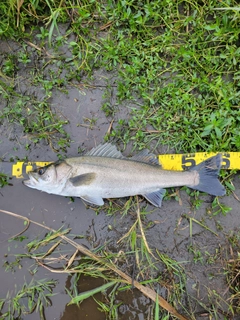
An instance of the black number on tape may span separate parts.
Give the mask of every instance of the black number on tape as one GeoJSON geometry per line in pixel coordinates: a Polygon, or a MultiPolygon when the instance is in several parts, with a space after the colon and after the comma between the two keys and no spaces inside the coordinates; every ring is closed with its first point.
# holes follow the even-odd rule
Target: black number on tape
{"type": "Polygon", "coordinates": [[[196,164],[195,159],[192,158],[196,155],[187,156],[189,155],[183,155],[182,158],[182,169],[185,170],[189,169],[190,168],[195,166],[196,164]]]}
{"type": "Polygon", "coordinates": [[[222,156],[222,168],[224,169],[228,169],[230,166],[230,161],[229,157],[230,159],[230,154],[228,153],[223,153],[222,156]]]}
{"type": "Polygon", "coordinates": [[[26,169],[27,165],[25,162],[22,167],[22,175],[26,175],[26,169]]]}

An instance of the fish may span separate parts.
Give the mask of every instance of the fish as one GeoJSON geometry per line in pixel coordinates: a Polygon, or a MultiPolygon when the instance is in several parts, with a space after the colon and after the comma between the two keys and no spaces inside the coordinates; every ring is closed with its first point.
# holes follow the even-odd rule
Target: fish
{"type": "Polygon", "coordinates": [[[164,170],[158,160],[158,157],[146,149],[131,157],[125,157],[112,143],[104,143],[94,148],[82,156],[70,158],[46,165],[28,173],[29,179],[23,182],[25,186],[52,194],[70,197],[79,197],[89,203],[99,206],[104,205],[104,199],[119,198],[140,195],[147,199],[151,204],[157,207],[161,207],[163,198],[166,192],[165,188],[184,186],[207,193],[214,196],[222,196],[226,193],[225,189],[218,179],[222,158],[220,153],[211,157],[186,171],[178,171],[164,170]]]}

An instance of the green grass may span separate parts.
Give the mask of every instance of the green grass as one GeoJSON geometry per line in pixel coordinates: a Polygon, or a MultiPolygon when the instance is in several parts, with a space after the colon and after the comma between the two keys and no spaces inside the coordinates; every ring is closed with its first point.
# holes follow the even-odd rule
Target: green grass
{"type": "Polygon", "coordinates": [[[9,180],[9,177],[7,175],[0,173],[0,188],[1,188],[6,185],[9,185],[9,181],[8,183],[9,180]]]}
{"type": "MultiPolygon", "coordinates": [[[[118,113],[120,109],[130,113],[129,119],[121,117],[110,133],[106,133],[105,138],[124,145],[131,144],[134,149],[150,148],[154,149],[162,145],[178,152],[213,151],[239,151],[240,145],[239,127],[240,123],[240,53],[239,30],[240,11],[237,1],[224,0],[198,1],[154,0],[150,1],[124,0],[116,1],[26,0],[22,2],[15,0],[5,0],[0,2],[0,39],[5,40],[14,39],[19,43],[16,51],[2,53],[0,63],[0,91],[1,97],[0,124],[4,123],[10,126],[21,126],[27,137],[37,144],[44,138],[53,150],[65,152],[71,138],[65,130],[66,121],[54,109],[51,103],[53,95],[59,92],[66,93],[67,86],[79,83],[86,85],[91,84],[93,70],[100,68],[117,76],[116,103],[112,103],[112,88],[110,79],[106,79],[105,101],[101,109],[111,121],[118,113]],[[59,31],[60,23],[67,23],[68,27],[62,36],[59,31]],[[64,53],[63,47],[68,49],[68,55],[64,53]],[[26,72],[23,80],[21,70],[26,72]],[[23,81],[26,89],[21,87],[23,81]]],[[[148,274],[154,275],[154,286],[159,281],[170,293],[170,300],[180,305],[184,290],[185,275],[178,263],[169,257],[160,253],[154,259],[144,235],[147,228],[142,225],[140,217],[144,220],[146,212],[142,210],[122,240],[126,247],[122,258],[136,265],[136,276],[144,278],[148,274]],[[161,277],[155,274],[158,263],[164,271],[161,277]]],[[[239,273],[239,259],[235,257],[227,264],[226,271],[228,284],[232,291],[232,300],[228,303],[232,313],[239,312],[239,296],[234,279],[239,273]]],[[[73,265],[74,271],[102,278],[108,282],[112,281],[97,264],[85,258],[83,265],[73,265]]],[[[29,243],[28,248],[37,252],[26,255],[31,258],[44,257],[43,253],[38,253],[38,248],[50,242],[52,246],[45,253],[51,254],[58,242],[50,234],[44,239],[29,243]]],[[[113,200],[106,209],[108,214],[117,213],[121,207],[122,215],[137,212],[131,199],[119,207],[113,200]]],[[[114,299],[119,288],[114,286],[110,301],[98,301],[100,308],[109,314],[116,314],[117,307],[114,299]]],[[[201,265],[203,261],[216,261],[196,247],[192,245],[189,249],[196,264],[201,265]]],[[[220,213],[226,215],[230,208],[224,205],[216,198],[208,211],[216,216],[220,213]]],[[[15,318],[24,308],[16,292],[16,298],[9,297],[5,300],[15,313],[15,318]]],[[[197,209],[201,206],[202,201],[195,192],[191,200],[191,207],[197,209]]],[[[192,224],[196,223],[204,229],[209,231],[208,226],[192,217],[189,221],[190,237],[192,224]]],[[[108,260],[117,259],[121,268],[121,259],[113,253],[103,252],[108,260]]],[[[93,128],[97,119],[84,119],[89,128],[93,128]]],[[[0,175],[0,186],[7,184],[8,180],[4,175],[0,175]]],[[[33,294],[39,295],[34,284],[30,288],[29,296],[33,294]]],[[[21,262],[17,259],[15,264],[5,266],[10,270],[21,262]]],[[[69,294],[76,297],[78,293],[75,286],[69,294]]],[[[209,311],[212,316],[218,311],[214,307],[209,311]]],[[[156,308],[155,319],[159,318],[160,309],[156,308]]],[[[214,292],[209,292],[209,300],[214,299],[214,292]]],[[[234,188],[229,182],[228,189],[234,188]]],[[[165,319],[169,319],[169,315],[164,314],[165,319]]],[[[27,142],[26,149],[31,146],[27,142]]],[[[39,301],[43,301],[44,294],[39,301]]]]}
{"type": "Polygon", "coordinates": [[[53,295],[52,291],[56,284],[56,281],[43,279],[38,281],[33,281],[33,280],[29,283],[25,282],[23,286],[17,291],[13,294],[8,293],[5,299],[0,299],[0,312],[4,309],[4,313],[1,315],[2,319],[10,320],[19,319],[23,319],[27,314],[31,314],[34,312],[38,312],[41,320],[45,319],[44,311],[45,307],[51,305],[51,298],[53,295]]]}
{"type": "MultiPolygon", "coordinates": [[[[188,1],[108,1],[84,1],[80,4],[69,1],[24,1],[19,9],[16,1],[12,0],[0,3],[2,36],[30,40],[42,50],[50,45],[55,52],[47,63],[51,65],[59,63],[58,71],[49,78],[40,67],[34,82],[45,90],[46,98],[51,96],[52,91],[74,79],[80,80],[83,75],[90,74],[94,68],[103,68],[116,71],[118,75],[117,88],[117,104],[122,103],[131,113],[130,119],[120,119],[118,126],[111,132],[110,139],[121,140],[125,145],[131,141],[135,148],[149,147],[149,143],[153,141],[155,146],[164,144],[178,151],[238,151],[240,146],[240,136],[238,130],[240,121],[239,108],[239,83],[240,75],[238,67],[240,59],[239,36],[239,22],[240,14],[236,1],[204,1],[200,3],[188,1]],[[76,41],[69,41],[70,57],[57,56],[58,49],[63,43],[67,43],[68,36],[73,33],[77,35],[76,41]],[[71,25],[64,37],[58,33],[58,23],[69,21],[70,14],[71,25]],[[69,73],[65,79],[61,78],[62,67],[68,69],[69,73]],[[45,22],[40,28],[35,25],[39,22],[45,22]]],[[[29,65],[33,59],[25,42],[17,58],[7,54],[1,68],[3,76],[12,78],[13,83],[17,81],[17,71],[21,64],[29,65]]],[[[47,137],[40,132],[45,120],[28,124],[22,123],[26,131],[36,132],[40,139],[47,137]]],[[[9,96],[17,90],[3,80],[1,88],[10,109],[12,105],[9,96]]],[[[20,105],[13,111],[20,119],[27,114],[23,112],[26,101],[20,96],[17,101],[20,105]]],[[[114,114],[117,106],[108,101],[102,106],[107,115],[114,114]]],[[[64,127],[64,123],[56,124],[52,130],[64,127]]],[[[41,110],[31,109],[32,113],[41,114],[41,110]]],[[[1,117],[6,117],[6,109],[1,117]]],[[[32,97],[25,95],[26,100],[32,97]]]]}

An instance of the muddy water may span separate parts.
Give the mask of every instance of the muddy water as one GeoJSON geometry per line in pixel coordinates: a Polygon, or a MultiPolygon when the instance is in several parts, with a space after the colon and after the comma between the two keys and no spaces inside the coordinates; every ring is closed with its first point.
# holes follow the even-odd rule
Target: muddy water
{"type": "MultiPolygon", "coordinates": [[[[214,290],[221,296],[225,293],[227,286],[223,271],[222,256],[229,257],[230,249],[229,236],[239,235],[239,203],[236,197],[240,197],[240,182],[239,175],[235,175],[234,181],[236,198],[232,195],[226,196],[221,200],[225,205],[232,207],[232,211],[225,216],[221,214],[214,216],[208,213],[212,197],[205,195],[199,196],[203,202],[200,209],[196,210],[191,205],[190,200],[185,191],[180,191],[180,202],[172,199],[163,201],[163,207],[159,209],[148,206],[149,213],[145,219],[145,224],[152,222],[154,226],[146,232],[147,240],[151,248],[167,255],[183,264],[187,277],[185,292],[188,297],[187,307],[191,301],[197,312],[205,311],[195,302],[197,298],[203,303],[208,304],[209,289],[214,290]],[[208,230],[192,220],[192,227],[184,215],[199,221],[214,232],[208,230]],[[217,254],[218,258],[214,264],[209,264],[207,258],[217,254]],[[195,256],[188,248],[193,247],[195,251],[195,256]],[[203,256],[197,256],[196,252],[200,252],[203,256]]],[[[122,217],[121,212],[109,217],[106,212],[101,211],[98,215],[92,210],[87,208],[80,199],[74,199],[74,203],[68,198],[47,194],[25,187],[20,180],[12,179],[12,186],[6,186],[0,190],[0,209],[15,212],[54,229],[62,227],[71,229],[71,233],[80,236],[79,242],[91,249],[104,245],[107,241],[116,253],[121,249],[117,242],[130,228],[136,219],[136,215],[122,217]],[[114,226],[109,230],[109,225],[114,226]]],[[[83,87],[81,83],[67,88],[69,94],[54,92],[51,101],[52,108],[64,119],[70,121],[65,127],[71,138],[71,142],[66,154],[59,152],[63,156],[77,156],[80,150],[88,150],[102,142],[111,125],[116,126],[117,120],[123,118],[128,119],[129,115],[126,106],[120,106],[118,113],[112,117],[107,118],[100,109],[104,101],[103,96],[106,77],[110,78],[109,74],[101,70],[95,72],[91,87],[83,87]]],[[[105,319],[105,315],[98,310],[98,306],[91,298],[83,302],[80,308],[73,306],[67,306],[70,299],[66,292],[65,287],[69,288],[72,280],[69,275],[50,272],[43,268],[39,268],[33,278],[40,279],[54,279],[58,281],[52,299],[52,306],[45,310],[46,319],[105,319]]],[[[17,124],[11,125],[4,123],[0,126],[0,157],[7,162],[12,158],[28,158],[29,160],[54,161],[58,159],[57,155],[47,143],[43,141],[35,145],[17,124]],[[25,148],[27,142],[30,147],[25,148]]],[[[24,229],[23,221],[0,212],[0,255],[2,263],[15,260],[15,254],[27,252],[26,245],[29,241],[46,234],[46,230],[32,225],[25,233],[28,238],[22,242],[8,242],[9,238],[24,229]]],[[[119,319],[146,319],[150,313],[152,306],[151,302],[137,291],[133,290],[128,293],[119,294],[117,298],[122,304],[119,308],[119,319]]],[[[8,291],[14,295],[15,288],[21,288],[25,280],[28,284],[34,276],[28,271],[34,269],[35,261],[27,259],[22,259],[19,266],[15,267],[13,271],[5,272],[3,266],[0,270],[0,298],[5,297],[8,291]]],[[[79,285],[83,291],[88,290],[102,284],[101,280],[84,277],[79,280],[79,285]]],[[[168,290],[163,286],[159,286],[159,291],[165,298],[168,294],[168,290]]],[[[24,317],[24,319],[39,319],[39,315],[35,313],[24,317]]],[[[112,87],[113,105],[116,92],[113,80],[112,87]]],[[[4,102],[0,102],[0,108],[4,107],[4,102]]],[[[69,246],[65,250],[73,250],[69,246]]],[[[101,294],[96,297],[101,299],[101,294]]]]}

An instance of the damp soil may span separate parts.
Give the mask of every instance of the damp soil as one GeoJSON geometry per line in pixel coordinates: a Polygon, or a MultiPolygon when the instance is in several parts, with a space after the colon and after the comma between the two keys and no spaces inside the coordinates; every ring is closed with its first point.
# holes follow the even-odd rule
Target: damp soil
{"type": "MultiPolygon", "coordinates": [[[[149,213],[145,218],[145,225],[152,224],[152,228],[147,229],[146,234],[149,247],[183,264],[186,274],[186,301],[182,301],[186,309],[191,308],[197,319],[209,319],[208,315],[198,302],[208,305],[219,295],[225,301],[229,296],[228,286],[224,273],[225,261],[231,258],[231,238],[239,234],[239,201],[235,198],[240,198],[240,184],[239,173],[233,179],[236,197],[232,193],[222,198],[221,203],[232,208],[226,216],[220,213],[214,217],[209,210],[213,198],[208,195],[200,195],[202,203],[199,209],[193,207],[190,198],[184,190],[179,190],[179,200],[172,198],[163,201],[163,208],[155,208],[148,204],[149,213]],[[203,223],[207,228],[193,221],[194,219],[203,223]],[[216,292],[215,297],[209,292],[216,292]],[[211,257],[215,262],[210,263],[211,257]]],[[[121,209],[113,215],[109,215],[103,209],[96,213],[93,209],[86,206],[80,198],[73,199],[44,193],[25,187],[20,179],[12,178],[10,184],[0,189],[0,209],[19,214],[56,230],[63,226],[71,229],[71,233],[79,236],[79,242],[91,250],[106,245],[117,253],[123,248],[117,242],[130,228],[136,219],[136,215],[122,215],[121,209]]],[[[104,102],[104,94],[106,86],[112,85],[112,103],[114,104],[116,90],[114,74],[101,70],[95,70],[86,87],[79,83],[75,83],[67,88],[67,94],[56,90],[51,97],[51,106],[59,116],[69,121],[64,127],[70,137],[70,144],[63,156],[78,156],[81,151],[88,150],[103,142],[107,131],[117,125],[118,119],[126,119],[130,117],[129,110],[124,106],[118,106],[118,111],[111,117],[107,117],[101,108],[104,102]],[[95,119],[91,123],[88,119],[95,119]]],[[[79,307],[68,305],[70,299],[66,289],[71,286],[72,276],[64,273],[52,273],[40,267],[35,275],[31,274],[35,261],[25,258],[12,270],[5,271],[4,263],[15,261],[17,254],[27,253],[26,244],[37,237],[41,237],[47,232],[41,228],[31,225],[24,234],[27,238],[23,242],[8,240],[25,228],[23,221],[10,216],[1,212],[0,227],[0,255],[2,263],[0,271],[0,297],[5,298],[8,292],[14,294],[15,290],[23,285],[24,281],[29,282],[34,277],[38,279],[56,279],[57,283],[54,289],[55,294],[51,299],[51,306],[45,309],[46,320],[55,319],[106,319],[105,313],[99,311],[99,307],[92,297],[86,300],[79,307]]],[[[58,161],[58,155],[44,139],[35,145],[20,125],[4,121],[0,127],[0,157],[4,161],[26,158],[30,161],[58,161]],[[26,151],[26,142],[29,146],[26,151]]],[[[153,302],[133,288],[117,296],[121,305],[118,309],[119,319],[147,319],[153,307],[153,302]]],[[[82,292],[94,288],[103,283],[101,279],[82,276],[78,283],[82,292]]],[[[159,293],[166,299],[170,288],[159,285],[159,293]]],[[[4,43],[0,49],[17,50],[17,43],[8,43],[7,47],[4,43]]],[[[24,319],[39,319],[39,314],[35,312],[30,315],[25,315],[24,319]]],[[[22,67],[21,73],[23,77],[22,86],[27,88],[28,84],[22,67]]],[[[0,100],[0,109],[5,106],[4,101],[0,100]]],[[[99,293],[96,297],[100,300],[105,298],[99,293]]],[[[145,199],[140,199],[142,205],[146,205],[145,199]]],[[[67,245],[63,250],[72,250],[67,245]]],[[[122,199],[121,204],[125,203],[128,199],[122,199]]],[[[37,87],[27,89],[36,91],[37,87]]],[[[125,151],[126,156],[129,150],[125,151]]]]}

